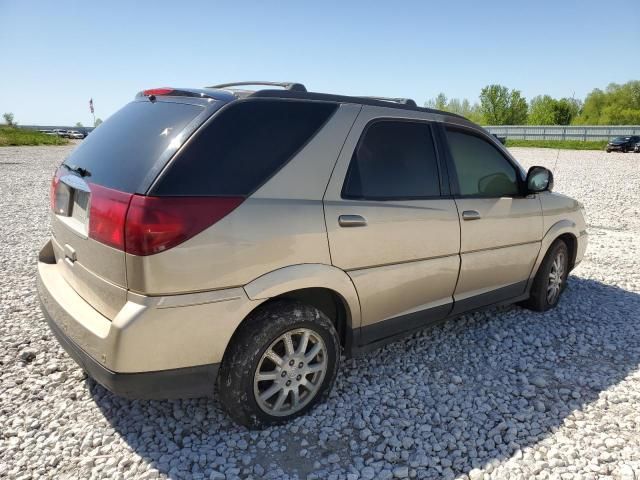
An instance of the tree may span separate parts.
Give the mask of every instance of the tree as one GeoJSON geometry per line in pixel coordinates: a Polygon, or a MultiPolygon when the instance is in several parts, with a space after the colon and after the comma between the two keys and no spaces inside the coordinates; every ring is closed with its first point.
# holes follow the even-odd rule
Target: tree
{"type": "Polygon", "coordinates": [[[526,123],[528,106],[526,100],[518,90],[510,90],[505,86],[493,84],[483,88],[480,95],[480,110],[486,122],[490,125],[517,125],[526,123]]]}
{"type": "Polygon", "coordinates": [[[74,125],[78,128],[83,128],[83,124],[80,122],[78,122],[74,125]]]}
{"type": "Polygon", "coordinates": [[[447,100],[445,93],[441,93],[435,98],[430,99],[425,102],[425,107],[432,108],[461,115],[474,122],[479,123],[483,123],[483,118],[479,106],[476,102],[472,105],[468,99],[462,99],[454,98],[447,100]]]}
{"type": "Polygon", "coordinates": [[[14,114],[10,112],[8,112],[3,114],[3,117],[6,124],[10,127],[15,127],[17,126],[17,122],[15,122],[14,114]]]}
{"type": "Polygon", "coordinates": [[[556,124],[556,117],[557,101],[548,95],[541,96],[539,95],[530,100],[528,123],[532,125],[552,125],[556,124]]]}
{"type": "Polygon", "coordinates": [[[425,102],[425,107],[430,108],[441,110],[445,110],[447,106],[447,98],[445,94],[441,92],[434,98],[430,99],[425,102]]]}
{"type": "Polygon", "coordinates": [[[573,98],[564,98],[557,100],[548,95],[534,97],[530,103],[529,110],[528,123],[532,125],[569,125],[572,121],[579,113],[581,109],[581,102],[573,98]]]}
{"type": "Polygon", "coordinates": [[[575,119],[574,123],[578,124],[607,125],[627,125],[640,123],[640,81],[631,81],[621,85],[613,83],[607,86],[606,90],[595,89],[587,95],[581,112],[575,119]]]}
{"type": "Polygon", "coordinates": [[[97,118],[94,123],[94,127],[98,127],[101,123],[103,123],[102,119],[98,118],[97,118]]]}

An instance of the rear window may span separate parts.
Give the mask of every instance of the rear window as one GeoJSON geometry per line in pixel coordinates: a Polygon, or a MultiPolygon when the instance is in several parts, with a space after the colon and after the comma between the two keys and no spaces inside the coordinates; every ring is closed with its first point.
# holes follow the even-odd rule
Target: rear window
{"type": "Polygon", "coordinates": [[[63,163],[85,169],[90,173],[87,181],[129,193],[145,193],[140,191],[147,175],[156,165],[162,154],[183,129],[204,109],[200,106],[178,103],[141,101],[128,104],[110,117],[87,137],[63,163]]]}
{"type": "Polygon", "coordinates": [[[272,176],[309,141],[337,108],[336,104],[315,102],[255,100],[231,104],[198,133],[179,155],[169,169],[159,180],[153,191],[153,195],[198,196],[248,196],[272,176]]]}

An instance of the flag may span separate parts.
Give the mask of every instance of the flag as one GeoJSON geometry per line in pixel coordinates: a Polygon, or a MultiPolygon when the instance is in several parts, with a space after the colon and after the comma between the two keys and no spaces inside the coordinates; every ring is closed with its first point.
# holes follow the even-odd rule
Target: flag
{"type": "Polygon", "coordinates": [[[90,111],[93,115],[94,112],[94,109],[92,97],[89,102],[89,105],[90,111]]]}

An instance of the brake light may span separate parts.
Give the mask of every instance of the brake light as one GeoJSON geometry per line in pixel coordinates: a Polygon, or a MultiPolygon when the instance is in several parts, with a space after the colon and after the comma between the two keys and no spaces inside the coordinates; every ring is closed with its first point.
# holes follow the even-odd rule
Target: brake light
{"type": "Polygon", "coordinates": [[[53,177],[52,178],[50,189],[50,206],[52,211],[55,211],[55,199],[56,191],[61,175],[61,170],[59,167],[55,172],[53,177]]]}
{"type": "Polygon", "coordinates": [[[224,217],[242,203],[244,197],[154,197],[131,194],[93,184],[89,184],[91,188],[89,230],[89,237],[105,244],[134,255],[144,256],[162,252],[188,240],[224,217]]]}
{"type": "Polygon", "coordinates": [[[121,250],[125,250],[125,227],[126,215],[131,199],[134,195],[94,184],[90,184],[91,193],[90,202],[89,233],[90,237],[100,242],[121,250]]]}
{"type": "Polygon", "coordinates": [[[173,93],[174,89],[167,87],[163,87],[161,88],[157,88],[144,90],[143,93],[144,96],[152,96],[150,95],[158,96],[169,95],[172,91],[173,93]]]}
{"type": "Polygon", "coordinates": [[[220,220],[242,203],[243,197],[154,197],[134,195],[132,199],[126,221],[126,236],[125,243],[127,253],[143,256],[158,253],[173,247],[189,239],[220,220]]]}

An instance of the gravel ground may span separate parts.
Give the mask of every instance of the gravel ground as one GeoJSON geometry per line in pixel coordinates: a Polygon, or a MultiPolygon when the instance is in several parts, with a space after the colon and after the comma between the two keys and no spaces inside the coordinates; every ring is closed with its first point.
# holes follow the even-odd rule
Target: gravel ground
{"type": "Polygon", "coordinates": [[[163,401],[127,401],[114,396],[85,376],[50,335],[39,310],[34,287],[35,256],[48,235],[48,188],[52,171],[72,147],[0,148],[0,240],[0,478],[330,478],[338,479],[433,478],[640,478],[640,204],[640,155],[536,149],[512,149],[524,165],[541,164],[554,169],[557,189],[586,204],[591,242],[584,262],[574,271],[558,308],[541,315],[512,306],[468,315],[390,345],[363,358],[345,361],[330,401],[289,425],[254,433],[230,423],[215,400],[163,401]]]}

